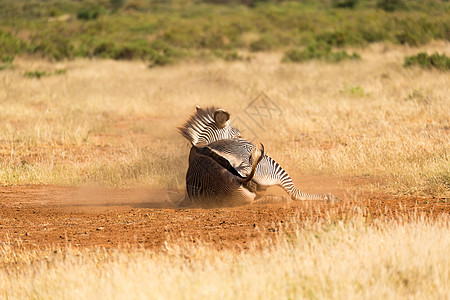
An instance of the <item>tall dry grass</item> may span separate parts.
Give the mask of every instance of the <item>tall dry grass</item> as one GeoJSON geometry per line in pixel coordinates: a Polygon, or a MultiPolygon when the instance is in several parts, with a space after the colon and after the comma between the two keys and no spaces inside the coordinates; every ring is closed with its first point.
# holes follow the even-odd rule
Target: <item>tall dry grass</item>
{"type": "Polygon", "coordinates": [[[52,249],[35,251],[18,251],[3,245],[0,249],[0,297],[7,299],[215,299],[447,299],[450,292],[450,230],[448,218],[443,216],[435,220],[414,216],[407,222],[376,220],[369,225],[361,213],[356,213],[347,221],[339,221],[328,218],[321,222],[312,221],[300,229],[294,218],[290,223],[279,226],[280,232],[268,237],[262,228],[261,237],[249,250],[237,252],[233,250],[215,250],[206,244],[187,242],[168,244],[160,251],[139,249],[97,250],[52,249]]]}
{"type": "Polygon", "coordinates": [[[141,185],[164,186],[175,177],[181,182],[187,166],[188,143],[174,129],[193,112],[195,105],[218,105],[251,124],[244,111],[252,99],[264,91],[282,111],[282,116],[275,115],[263,128],[251,125],[259,141],[265,144],[268,153],[293,174],[319,174],[362,177],[374,182],[364,187],[399,194],[448,197],[450,188],[449,136],[450,120],[450,81],[447,73],[402,67],[404,56],[421,51],[450,52],[450,43],[437,42],[421,48],[409,48],[380,44],[359,50],[363,60],[329,64],[315,61],[299,64],[280,64],[281,53],[254,54],[252,61],[199,63],[195,62],[161,68],[150,68],[142,62],[119,62],[104,60],[81,60],[53,63],[17,58],[13,68],[0,71],[0,184],[79,184],[94,182],[109,185],[141,185]],[[24,71],[39,70],[52,74],[39,79],[24,77],[24,71]],[[55,70],[67,70],[57,76],[55,70]]]}

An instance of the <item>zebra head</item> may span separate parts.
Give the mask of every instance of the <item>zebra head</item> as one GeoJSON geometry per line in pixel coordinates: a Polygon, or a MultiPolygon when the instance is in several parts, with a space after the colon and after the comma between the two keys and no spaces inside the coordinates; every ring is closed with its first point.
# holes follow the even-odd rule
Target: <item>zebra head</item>
{"type": "Polygon", "coordinates": [[[223,109],[219,109],[213,106],[203,109],[198,106],[196,108],[196,113],[189,118],[183,125],[178,128],[179,132],[195,146],[203,146],[219,140],[237,138],[241,137],[240,131],[231,125],[229,121],[230,117],[229,113],[223,109]]]}

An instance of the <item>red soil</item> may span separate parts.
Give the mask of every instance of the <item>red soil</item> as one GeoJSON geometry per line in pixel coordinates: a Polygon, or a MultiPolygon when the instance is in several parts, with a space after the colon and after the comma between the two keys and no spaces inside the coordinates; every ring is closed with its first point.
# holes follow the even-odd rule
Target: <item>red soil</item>
{"type": "MultiPolygon", "coordinates": [[[[21,248],[40,248],[68,246],[79,248],[101,246],[106,248],[142,246],[148,248],[159,248],[167,241],[183,238],[193,242],[201,241],[215,245],[219,249],[224,248],[243,249],[262,233],[270,235],[275,233],[279,227],[294,218],[301,223],[307,220],[317,220],[329,217],[337,219],[350,218],[358,213],[368,217],[369,222],[375,218],[388,218],[404,219],[422,213],[432,217],[450,213],[450,199],[398,198],[381,194],[348,192],[349,182],[331,180],[332,191],[342,200],[336,203],[310,202],[292,202],[288,204],[276,204],[252,205],[230,208],[204,209],[177,209],[172,206],[165,190],[137,188],[116,189],[45,186],[16,186],[0,188],[0,245],[10,245],[21,248]]],[[[308,178],[299,184],[306,190],[313,192],[329,185],[330,180],[315,180],[308,178]]],[[[284,193],[275,189],[275,195],[284,193]]]]}

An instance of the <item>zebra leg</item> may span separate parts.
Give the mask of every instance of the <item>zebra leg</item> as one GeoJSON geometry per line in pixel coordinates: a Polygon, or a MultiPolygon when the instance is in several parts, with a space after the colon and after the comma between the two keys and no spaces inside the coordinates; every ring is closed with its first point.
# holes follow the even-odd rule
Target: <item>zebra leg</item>
{"type": "Polygon", "coordinates": [[[254,175],[254,180],[258,185],[267,187],[276,185],[281,187],[287,192],[291,199],[296,201],[307,200],[320,200],[328,202],[333,202],[338,200],[338,198],[331,194],[315,194],[303,192],[298,189],[294,184],[291,178],[288,174],[275,160],[268,156],[264,155],[261,161],[258,165],[255,176],[254,175]]]}
{"type": "Polygon", "coordinates": [[[266,195],[254,200],[251,204],[261,204],[278,203],[282,203],[287,204],[291,202],[291,200],[289,197],[285,196],[280,197],[271,195],[266,195]]]}

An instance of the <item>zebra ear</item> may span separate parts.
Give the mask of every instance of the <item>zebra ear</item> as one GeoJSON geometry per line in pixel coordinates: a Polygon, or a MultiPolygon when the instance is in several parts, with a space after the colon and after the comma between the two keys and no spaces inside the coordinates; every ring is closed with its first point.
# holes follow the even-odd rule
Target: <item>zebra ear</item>
{"type": "Polygon", "coordinates": [[[226,124],[230,117],[230,114],[226,111],[223,109],[217,109],[214,113],[214,120],[219,127],[222,128],[226,126],[226,124]]]}
{"type": "Polygon", "coordinates": [[[196,105],[196,108],[197,112],[202,111],[202,108],[198,105],[196,105]]]}

